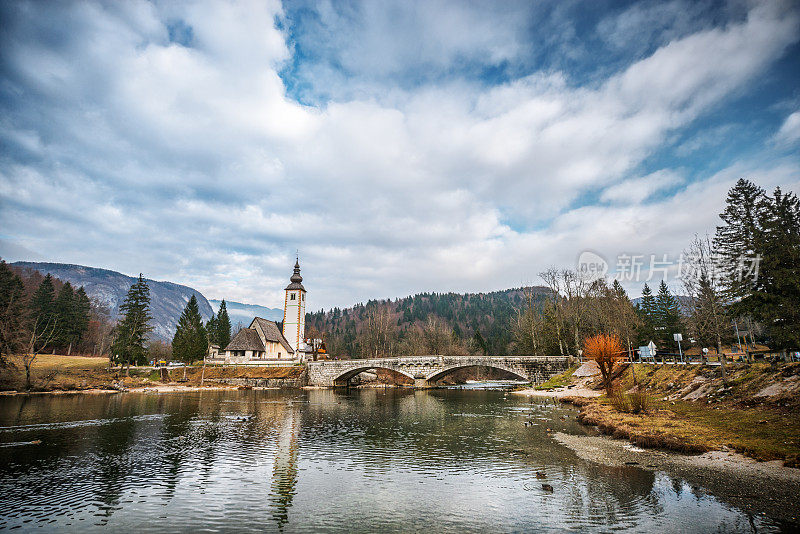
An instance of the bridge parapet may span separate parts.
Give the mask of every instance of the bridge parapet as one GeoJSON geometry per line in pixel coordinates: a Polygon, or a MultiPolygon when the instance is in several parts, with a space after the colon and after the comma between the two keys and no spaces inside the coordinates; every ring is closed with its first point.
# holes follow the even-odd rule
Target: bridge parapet
{"type": "Polygon", "coordinates": [[[350,378],[363,371],[377,368],[393,370],[414,380],[417,387],[426,387],[450,372],[460,368],[475,366],[484,366],[505,370],[533,383],[540,383],[568,368],[569,356],[449,356],[433,355],[429,356],[401,357],[355,360],[327,360],[308,362],[309,384],[322,387],[345,386],[350,378]]]}

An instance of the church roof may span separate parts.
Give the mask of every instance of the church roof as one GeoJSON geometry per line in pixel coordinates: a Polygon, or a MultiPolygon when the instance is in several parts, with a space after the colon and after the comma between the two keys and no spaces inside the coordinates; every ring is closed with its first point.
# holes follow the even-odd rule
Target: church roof
{"type": "Polygon", "coordinates": [[[252,350],[265,352],[265,348],[257,331],[253,328],[243,328],[235,335],[225,350],[252,350]]]}
{"type": "Polygon", "coordinates": [[[264,335],[266,341],[280,343],[286,350],[288,354],[292,354],[294,351],[282,333],[278,328],[276,322],[257,317],[255,317],[250,328],[256,331],[254,327],[257,323],[264,335]]]}
{"type": "Polygon", "coordinates": [[[300,290],[306,291],[302,284],[303,277],[300,274],[299,258],[298,260],[297,258],[293,274],[290,279],[291,283],[284,290],[302,289],[300,290]]]}

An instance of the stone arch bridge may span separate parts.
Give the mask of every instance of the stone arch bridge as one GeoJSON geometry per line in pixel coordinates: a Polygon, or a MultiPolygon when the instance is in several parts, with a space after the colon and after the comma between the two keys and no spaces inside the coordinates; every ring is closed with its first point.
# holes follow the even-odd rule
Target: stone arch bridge
{"type": "Polygon", "coordinates": [[[570,356],[415,356],[373,359],[311,361],[307,363],[309,385],[324,387],[346,386],[351,378],[364,371],[371,369],[388,369],[397,372],[414,380],[415,387],[432,387],[437,380],[458,369],[475,366],[483,366],[504,370],[532,383],[542,383],[551,377],[568,369],[570,356]]]}

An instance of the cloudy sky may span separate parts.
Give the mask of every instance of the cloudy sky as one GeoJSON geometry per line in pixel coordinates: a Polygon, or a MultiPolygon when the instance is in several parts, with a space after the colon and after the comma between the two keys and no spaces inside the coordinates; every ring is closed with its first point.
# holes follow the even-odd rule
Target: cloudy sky
{"type": "MultiPolygon", "coordinates": [[[[9,260],[45,260],[90,265],[192,285],[207,296],[278,307],[298,249],[312,310],[425,291],[486,291],[539,282],[537,273],[550,266],[573,267],[581,250],[594,250],[614,262],[618,254],[679,255],[695,232],[713,231],[727,189],[740,177],[800,192],[800,5],[796,2],[528,2],[367,1],[363,2],[131,2],[0,2],[0,255],[9,260]]],[[[635,297],[639,284],[627,285],[635,297]]]]}

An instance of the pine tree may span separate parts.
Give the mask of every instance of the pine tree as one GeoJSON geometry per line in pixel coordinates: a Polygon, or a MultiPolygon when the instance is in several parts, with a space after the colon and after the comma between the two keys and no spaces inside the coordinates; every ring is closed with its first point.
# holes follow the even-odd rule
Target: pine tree
{"type": "Polygon", "coordinates": [[[207,323],[206,321],[205,327],[208,338],[209,344],[214,345],[219,345],[218,336],[219,330],[218,325],[219,323],[216,315],[213,312],[207,323]]]}
{"type": "Polygon", "coordinates": [[[120,312],[124,314],[123,319],[118,323],[112,348],[112,354],[117,362],[128,364],[132,363],[140,365],[146,363],[148,352],[145,344],[149,333],[152,329],[149,323],[152,319],[149,306],[150,302],[149,288],[141,273],[139,278],[130,288],[124,302],[120,307],[120,312]]]}
{"type": "MultiPolygon", "coordinates": [[[[29,323],[29,327],[33,335],[39,334],[45,331],[56,331],[58,320],[55,307],[55,291],[52,276],[48,273],[32,296],[30,304],[29,323]]],[[[48,338],[54,339],[55,335],[47,335],[48,338]]]]}
{"type": "Polygon", "coordinates": [[[66,282],[61,288],[54,302],[54,308],[57,319],[57,328],[56,337],[53,343],[60,349],[67,349],[70,353],[73,340],[73,335],[75,319],[74,306],[74,291],[70,283],[66,282]]]}
{"type": "Polygon", "coordinates": [[[778,187],[772,195],[764,200],[761,212],[760,232],[755,244],[755,254],[761,258],[757,278],[749,280],[752,293],[745,300],[745,307],[766,324],[773,349],[788,349],[800,347],[800,206],[800,200],[792,193],[783,194],[778,187]]]}
{"type": "Polygon", "coordinates": [[[223,298],[217,316],[217,341],[221,349],[225,349],[231,340],[231,322],[228,314],[225,300],[223,298]]]}
{"type": "Polygon", "coordinates": [[[75,343],[80,342],[88,330],[92,308],[91,302],[82,285],[75,293],[75,297],[73,301],[74,307],[74,324],[73,322],[75,343]]]}
{"type": "Polygon", "coordinates": [[[204,358],[208,349],[208,337],[199,312],[199,308],[196,297],[193,294],[184,309],[179,320],[173,340],[172,345],[173,358],[184,362],[190,364],[195,361],[204,358]]]}
{"type": "Polygon", "coordinates": [[[770,196],[750,181],[740,180],[729,192],[725,210],[720,216],[725,224],[717,228],[714,245],[722,260],[726,293],[734,316],[751,315],[765,324],[772,349],[796,348],[800,345],[800,275],[797,267],[800,263],[800,202],[792,192],[785,194],[778,187],[770,196]],[[743,272],[743,262],[752,266],[757,260],[759,265],[756,272],[743,272]]]}
{"type": "Polygon", "coordinates": [[[717,227],[714,242],[715,252],[720,256],[723,281],[728,299],[732,301],[746,298],[751,292],[749,284],[738,275],[738,267],[742,258],[753,256],[761,233],[760,224],[765,206],[765,191],[748,180],[740,179],[728,193],[725,210],[719,215],[725,224],[717,227]]]}
{"type": "Polygon", "coordinates": [[[641,342],[646,343],[652,340],[656,337],[656,301],[649,286],[645,282],[642,292],[641,300],[638,309],[641,320],[639,338],[641,342]]]}
{"type": "Polygon", "coordinates": [[[666,284],[662,279],[655,301],[655,323],[657,336],[663,347],[669,347],[673,341],[673,334],[678,333],[682,333],[683,330],[680,310],[678,302],[668,289],[666,284]]]}
{"type": "Polygon", "coordinates": [[[20,277],[9,268],[5,261],[0,260],[0,364],[3,364],[3,355],[10,355],[22,348],[24,324],[24,314],[25,310],[23,300],[24,286],[20,277]]]}

